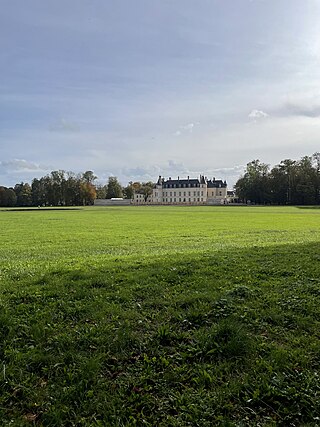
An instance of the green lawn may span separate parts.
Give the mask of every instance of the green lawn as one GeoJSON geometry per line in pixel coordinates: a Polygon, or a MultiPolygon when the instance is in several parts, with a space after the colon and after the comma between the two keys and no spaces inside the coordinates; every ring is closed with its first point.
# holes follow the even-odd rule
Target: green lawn
{"type": "Polygon", "coordinates": [[[160,207],[96,207],[73,210],[0,210],[0,280],[1,284],[0,317],[0,418],[4,426],[163,426],[320,426],[320,302],[320,209],[289,207],[160,207]]]}

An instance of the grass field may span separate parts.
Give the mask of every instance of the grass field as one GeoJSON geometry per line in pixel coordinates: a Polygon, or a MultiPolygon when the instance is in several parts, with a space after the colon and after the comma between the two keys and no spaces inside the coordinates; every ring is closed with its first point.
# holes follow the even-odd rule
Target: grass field
{"type": "Polygon", "coordinates": [[[0,280],[1,284],[0,315],[0,419],[3,426],[162,426],[320,426],[320,209],[288,207],[95,207],[75,210],[38,210],[30,211],[0,210],[0,280]]]}

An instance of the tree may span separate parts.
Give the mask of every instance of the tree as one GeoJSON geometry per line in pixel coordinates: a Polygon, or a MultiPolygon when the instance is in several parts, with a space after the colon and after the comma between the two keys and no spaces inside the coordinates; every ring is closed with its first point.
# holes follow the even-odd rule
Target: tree
{"type": "Polygon", "coordinates": [[[143,183],[142,182],[141,189],[141,190],[144,195],[144,198],[146,202],[148,198],[153,193],[154,183],[150,181],[149,182],[143,183]]]}
{"type": "Polygon", "coordinates": [[[288,200],[288,179],[281,166],[282,165],[278,165],[273,167],[270,173],[270,185],[271,199],[272,203],[279,204],[286,204],[288,200]]]}
{"type": "Polygon", "coordinates": [[[106,199],[107,189],[107,187],[108,186],[99,184],[100,185],[96,185],[96,198],[99,199],[106,199]]]}
{"type": "Polygon", "coordinates": [[[134,191],[133,183],[131,182],[129,182],[127,186],[123,188],[123,191],[125,198],[129,199],[133,199],[134,193],[135,189],[134,191]]]}
{"type": "Polygon", "coordinates": [[[65,184],[65,204],[68,206],[73,206],[82,204],[82,199],[80,185],[80,180],[79,176],[72,172],[67,172],[67,176],[65,184]]]}
{"type": "Polygon", "coordinates": [[[81,180],[81,189],[83,204],[86,205],[93,205],[96,198],[97,197],[94,182],[97,178],[92,171],[87,171],[83,173],[81,180]]]}
{"type": "Polygon", "coordinates": [[[130,184],[132,187],[135,193],[136,192],[137,192],[141,190],[142,184],[139,182],[130,182],[130,184]]]}
{"type": "Polygon", "coordinates": [[[16,194],[12,188],[8,188],[1,186],[0,189],[0,206],[5,207],[12,207],[16,205],[17,198],[16,194]]]}
{"type": "Polygon", "coordinates": [[[269,180],[269,165],[262,163],[258,160],[255,160],[249,163],[248,163],[244,174],[237,182],[235,186],[237,195],[242,200],[260,204],[270,202],[271,197],[270,193],[269,180]]]}
{"type": "Polygon", "coordinates": [[[320,202],[320,153],[318,152],[317,152],[312,155],[313,163],[315,171],[316,181],[315,187],[316,195],[316,203],[319,204],[320,202]]]}
{"type": "Polygon", "coordinates": [[[80,194],[82,202],[82,205],[93,205],[96,198],[96,191],[94,185],[88,182],[81,182],[80,185],[80,194]]]}
{"type": "Polygon", "coordinates": [[[82,181],[83,181],[90,184],[94,184],[94,182],[97,178],[98,177],[94,175],[93,171],[87,171],[82,174],[82,181]]]}
{"type": "Polygon", "coordinates": [[[65,187],[65,171],[61,170],[57,170],[59,171],[52,171],[49,178],[50,182],[51,192],[51,204],[55,206],[64,205],[65,203],[65,193],[64,195],[65,187]]]}
{"type": "Polygon", "coordinates": [[[32,202],[33,206],[42,206],[46,204],[47,200],[47,193],[45,183],[43,178],[38,179],[34,178],[32,182],[31,188],[32,192],[32,202]]]}
{"type": "Polygon", "coordinates": [[[117,177],[109,177],[107,187],[106,198],[108,199],[115,198],[119,198],[123,197],[122,187],[120,183],[118,182],[117,177]]]}
{"type": "Polygon", "coordinates": [[[20,184],[16,184],[14,188],[14,192],[15,192],[17,198],[16,202],[17,206],[31,206],[32,204],[32,191],[31,186],[27,183],[25,183],[21,182],[20,184]]]}
{"type": "Polygon", "coordinates": [[[313,161],[312,157],[308,156],[304,156],[298,163],[297,174],[296,193],[296,197],[295,204],[315,204],[317,200],[317,171],[313,165],[313,161]]]}
{"type": "Polygon", "coordinates": [[[15,193],[13,189],[14,188],[7,188],[6,191],[7,206],[10,207],[16,206],[17,198],[15,193]]]}

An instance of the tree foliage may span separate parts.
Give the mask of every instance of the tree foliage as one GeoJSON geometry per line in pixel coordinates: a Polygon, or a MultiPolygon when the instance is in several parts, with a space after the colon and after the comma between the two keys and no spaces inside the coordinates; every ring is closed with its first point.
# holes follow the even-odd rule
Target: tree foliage
{"type": "Polygon", "coordinates": [[[11,207],[15,206],[17,201],[17,197],[15,192],[12,188],[8,188],[1,186],[0,187],[0,206],[3,207],[11,207]]]}
{"type": "Polygon", "coordinates": [[[31,184],[22,182],[17,184],[12,189],[0,185],[0,207],[9,206],[20,206],[24,207],[31,206],[82,206],[94,204],[95,199],[115,198],[124,197],[132,200],[135,191],[141,191],[145,196],[145,200],[152,193],[153,183],[151,182],[142,183],[138,182],[129,182],[127,186],[123,187],[116,177],[111,176],[106,184],[96,183],[97,177],[94,172],[89,170],[82,173],[67,172],[63,170],[56,170],[40,178],[34,178],[31,184]]]}
{"type": "Polygon", "coordinates": [[[320,153],[316,153],[312,156],[305,156],[298,160],[285,159],[275,166],[270,170],[269,166],[257,160],[248,163],[244,174],[237,182],[235,187],[238,197],[245,202],[264,204],[270,203],[275,204],[295,204],[299,205],[316,204],[320,204],[320,153]]]}
{"type": "Polygon", "coordinates": [[[106,197],[108,199],[115,198],[119,198],[123,197],[123,192],[121,184],[118,181],[117,177],[109,177],[107,186],[106,197]]]}
{"type": "Polygon", "coordinates": [[[150,181],[146,182],[141,184],[141,188],[140,190],[144,196],[145,201],[147,201],[148,197],[152,194],[154,186],[154,183],[150,181]]]}

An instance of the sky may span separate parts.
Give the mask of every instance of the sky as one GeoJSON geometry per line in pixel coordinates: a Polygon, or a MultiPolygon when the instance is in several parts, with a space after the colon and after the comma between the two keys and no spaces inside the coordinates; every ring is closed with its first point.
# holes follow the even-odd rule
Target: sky
{"type": "Polygon", "coordinates": [[[255,159],[274,165],[287,158],[297,159],[320,150],[320,0],[33,0],[1,0],[0,29],[0,185],[10,186],[22,181],[29,181],[58,169],[77,172],[92,170],[104,184],[109,176],[117,176],[124,186],[129,181],[155,181],[159,175],[168,177],[204,175],[227,180],[230,189],[244,170],[246,164],[255,159]]]}

